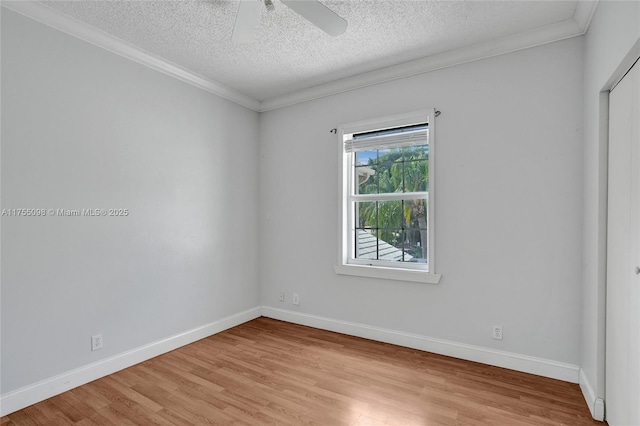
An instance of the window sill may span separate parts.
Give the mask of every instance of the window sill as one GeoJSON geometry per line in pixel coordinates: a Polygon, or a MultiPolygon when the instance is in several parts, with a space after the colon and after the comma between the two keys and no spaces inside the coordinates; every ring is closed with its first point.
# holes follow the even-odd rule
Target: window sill
{"type": "Polygon", "coordinates": [[[438,284],[441,278],[441,274],[433,274],[425,271],[409,270],[394,268],[374,267],[370,266],[352,265],[343,264],[334,266],[334,270],[336,274],[366,277],[373,278],[424,283],[433,284],[438,284]]]}

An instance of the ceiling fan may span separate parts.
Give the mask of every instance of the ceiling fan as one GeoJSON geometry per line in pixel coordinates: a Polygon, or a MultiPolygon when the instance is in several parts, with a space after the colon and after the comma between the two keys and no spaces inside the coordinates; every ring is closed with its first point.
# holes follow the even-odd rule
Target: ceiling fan
{"type": "MultiPolygon", "coordinates": [[[[317,0],[281,0],[281,2],[319,28],[331,36],[337,36],[345,32],[348,22],[317,0]]],[[[272,0],[241,0],[240,3],[232,36],[233,43],[245,43],[251,40],[257,24],[258,18],[260,14],[260,7],[264,6],[268,11],[272,11],[276,8],[272,0]]]]}

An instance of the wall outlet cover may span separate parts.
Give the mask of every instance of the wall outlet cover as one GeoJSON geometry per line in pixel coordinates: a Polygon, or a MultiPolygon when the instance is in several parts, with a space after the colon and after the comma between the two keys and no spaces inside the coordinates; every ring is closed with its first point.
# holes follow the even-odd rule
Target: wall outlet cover
{"type": "Polygon", "coordinates": [[[94,351],[101,349],[103,346],[103,341],[102,334],[96,334],[98,335],[93,335],[91,338],[91,350],[94,351]]]}

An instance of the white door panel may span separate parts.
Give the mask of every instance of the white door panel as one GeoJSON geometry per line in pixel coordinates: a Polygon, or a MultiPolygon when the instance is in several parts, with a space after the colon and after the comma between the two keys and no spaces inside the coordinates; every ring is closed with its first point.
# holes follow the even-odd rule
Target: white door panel
{"type": "Polygon", "coordinates": [[[606,358],[606,419],[610,426],[640,426],[640,276],[637,269],[640,265],[640,65],[636,65],[610,93],[608,211],[607,262],[606,358]]]}

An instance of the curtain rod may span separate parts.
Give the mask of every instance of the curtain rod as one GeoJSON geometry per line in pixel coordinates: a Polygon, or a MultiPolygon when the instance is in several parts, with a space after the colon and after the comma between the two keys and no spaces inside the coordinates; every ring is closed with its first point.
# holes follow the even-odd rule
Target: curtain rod
{"type": "MultiPolygon", "coordinates": [[[[434,112],[435,117],[439,117],[441,115],[441,111],[437,110],[436,109],[435,114],[434,112]]],[[[337,134],[337,128],[334,128],[330,130],[330,133],[337,134]]]]}

